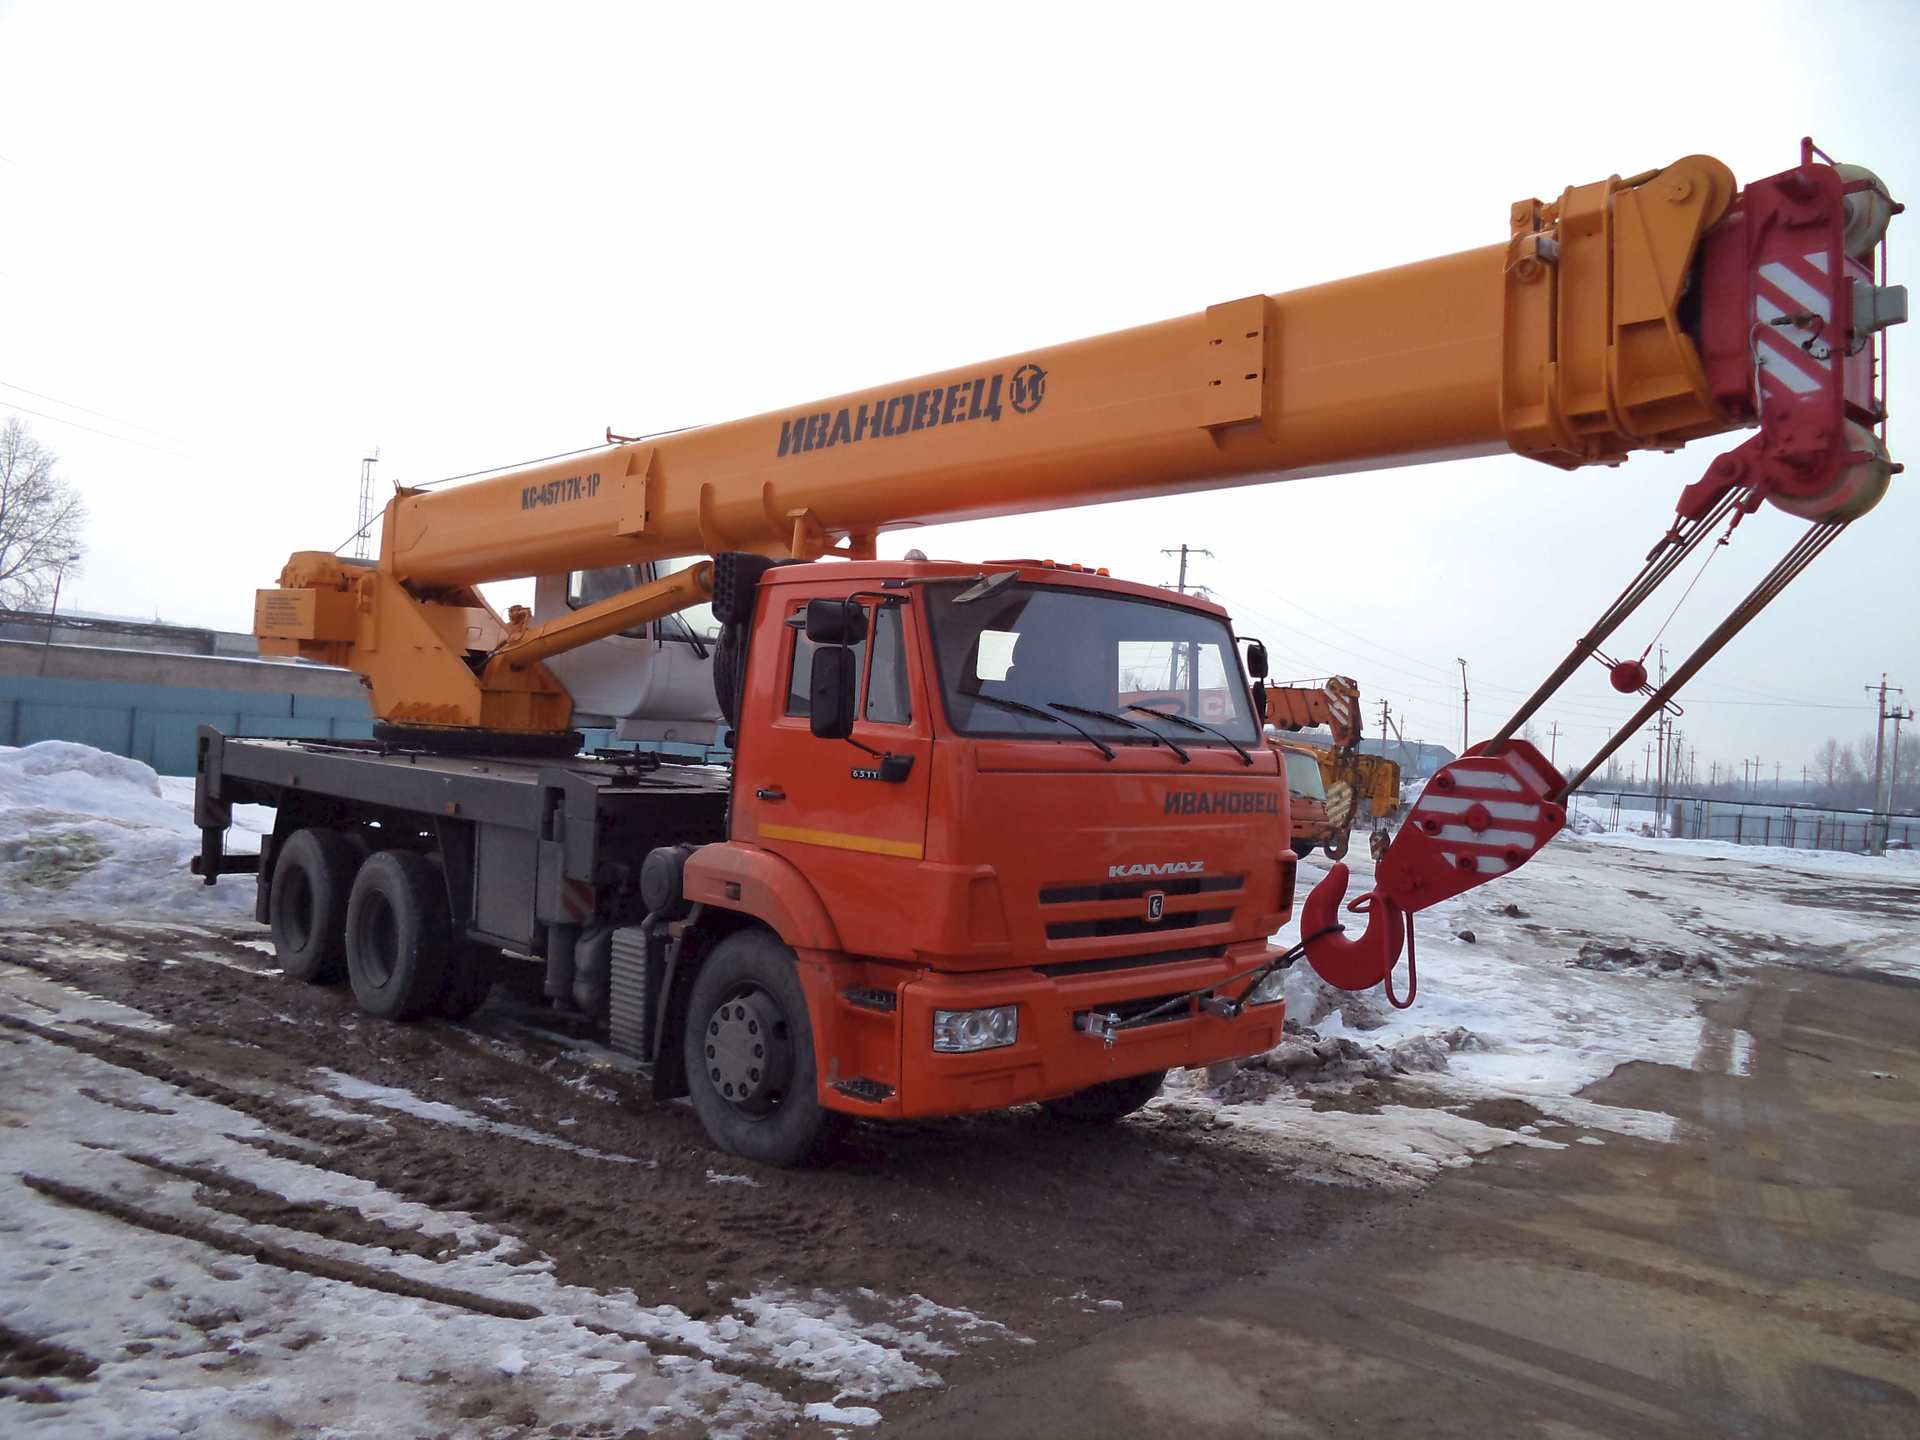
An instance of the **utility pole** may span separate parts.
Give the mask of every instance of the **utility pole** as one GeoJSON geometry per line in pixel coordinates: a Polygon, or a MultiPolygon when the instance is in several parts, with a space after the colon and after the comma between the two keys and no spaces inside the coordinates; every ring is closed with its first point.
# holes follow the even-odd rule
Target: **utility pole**
{"type": "MultiPolygon", "coordinates": [[[[1884,671],[1878,686],[1870,685],[1863,687],[1869,694],[1877,693],[1877,721],[1875,755],[1871,810],[1877,822],[1882,812],[1882,787],[1884,771],[1884,749],[1886,722],[1891,716],[1887,708],[1887,696],[1890,690],[1894,693],[1904,695],[1902,687],[1889,687],[1884,671]]],[[[1870,847],[1872,854],[1884,854],[1885,825],[1875,824],[1870,831],[1870,847]]]]}
{"type": "Polygon", "coordinates": [[[1914,719],[1914,711],[1909,707],[1895,711],[1889,718],[1893,720],[1894,732],[1891,756],[1887,807],[1889,814],[1897,811],[1897,789],[1899,778],[1900,733],[1902,722],[1914,719]]]}
{"type": "Polygon", "coordinates": [[[1557,737],[1561,731],[1556,719],[1550,726],[1550,763],[1557,769],[1557,737]]]}
{"type": "Polygon", "coordinates": [[[1470,745],[1469,732],[1469,698],[1467,664],[1464,658],[1456,657],[1461,673],[1462,687],[1463,722],[1461,754],[1465,755],[1470,745]]]}
{"type": "Polygon", "coordinates": [[[375,514],[374,499],[374,469],[379,457],[379,447],[374,447],[371,455],[363,458],[359,484],[358,521],[359,527],[354,538],[353,557],[357,559],[369,559],[369,536],[375,514]]]}
{"type": "MultiPolygon", "coordinates": [[[[1179,556],[1178,577],[1175,587],[1178,592],[1184,594],[1189,592],[1187,581],[1189,555],[1199,555],[1211,559],[1215,558],[1211,551],[1183,544],[1176,548],[1164,548],[1161,553],[1167,556],[1179,556]]],[[[1195,593],[1206,593],[1206,587],[1197,585],[1192,588],[1195,593]]]]}
{"type": "MultiPolygon", "coordinates": [[[[1195,669],[1194,642],[1182,642],[1174,644],[1172,661],[1173,673],[1170,677],[1170,687],[1176,691],[1193,689],[1195,669]]],[[[1177,549],[1165,548],[1161,553],[1167,556],[1177,555],[1179,560],[1178,577],[1175,587],[1180,594],[1195,593],[1205,595],[1210,593],[1206,586],[1194,585],[1190,590],[1187,581],[1189,555],[1202,555],[1210,559],[1215,558],[1212,552],[1198,547],[1191,547],[1183,543],[1177,549]]]]}

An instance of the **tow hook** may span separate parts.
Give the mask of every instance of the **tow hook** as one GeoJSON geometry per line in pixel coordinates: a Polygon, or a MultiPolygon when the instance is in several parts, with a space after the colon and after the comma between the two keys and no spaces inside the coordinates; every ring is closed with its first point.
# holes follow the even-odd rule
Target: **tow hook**
{"type": "Polygon", "coordinates": [[[1238,1018],[1243,1008],[1240,1002],[1212,994],[1199,998],[1198,1008],[1203,1013],[1227,1020],[1232,1020],[1238,1018]]]}
{"type": "Polygon", "coordinates": [[[1120,1024],[1120,1018],[1117,1014],[1089,1011],[1075,1017],[1076,1027],[1091,1036],[1100,1040],[1107,1049],[1112,1049],[1120,1024]]]}

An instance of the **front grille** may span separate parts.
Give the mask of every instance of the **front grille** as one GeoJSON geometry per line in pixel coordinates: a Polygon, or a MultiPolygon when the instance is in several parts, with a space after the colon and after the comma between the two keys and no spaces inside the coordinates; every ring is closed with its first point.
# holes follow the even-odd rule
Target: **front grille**
{"type": "Polygon", "coordinates": [[[1059,978],[1176,963],[1202,959],[1220,959],[1226,954],[1225,946],[1211,946],[1124,956],[1112,956],[1037,966],[1038,972],[1051,978],[1059,978]]]}
{"type": "Polygon", "coordinates": [[[1046,928],[1047,939],[1054,940],[1123,936],[1174,931],[1225,923],[1231,920],[1234,910],[1228,908],[1166,913],[1160,920],[1153,920],[1142,914],[1073,921],[1049,923],[1046,928]]]}
{"type": "Polygon", "coordinates": [[[1159,891],[1170,897],[1227,891],[1240,888],[1244,881],[1244,875],[1227,875],[1171,877],[1077,885],[1060,885],[1044,887],[1038,893],[1042,905],[1140,899],[1154,891],[1159,891]]]}

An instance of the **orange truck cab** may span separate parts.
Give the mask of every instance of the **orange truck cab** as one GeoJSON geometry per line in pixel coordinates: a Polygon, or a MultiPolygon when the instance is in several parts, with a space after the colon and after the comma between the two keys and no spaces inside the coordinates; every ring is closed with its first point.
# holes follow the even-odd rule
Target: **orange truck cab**
{"type": "Polygon", "coordinates": [[[1268,743],[1281,757],[1289,787],[1292,850],[1303,859],[1318,846],[1325,848],[1337,832],[1330,818],[1325,779],[1319,755],[1314,748],[1302,744],[1270,739],[1268,743]]]}
{"type": "Polygon", "coordinates": [[[689,945],[704,955],[686,1013],[686,1083],[716,1140],[759,1159],[790,1159],[842,1116],[905,1118],[1052,1101],[1073,1118],[1114,1119],[1150,1099],[1165,1071],[1259,1053],[1279,1041],[1284,1013],[1277,972],[1253,994],[1253,975],[1274,958],[1267,939],[1289,918],[1294,878],[1282,761],[1263,743],[1227,614],[1209,602],[1050,563],[855,562],[778,565],[740,556],[752,583],[716,584],[716,611],[729,628],[716,657],[736,742],[727,840],[683,851],[671,944],[675,970],[689,945]],[[808,1083],[820,1113],[792,1122],[794,1088],[808,1083]],[[764,1033],[785,1030],[786,1053],[776,1058],[764,1033]],[[1204,691],[1214,713],[1206,722],[1190,716],[1204,691]],[[783,1066],[780,1097],[761,1091],[783,1066]]]}

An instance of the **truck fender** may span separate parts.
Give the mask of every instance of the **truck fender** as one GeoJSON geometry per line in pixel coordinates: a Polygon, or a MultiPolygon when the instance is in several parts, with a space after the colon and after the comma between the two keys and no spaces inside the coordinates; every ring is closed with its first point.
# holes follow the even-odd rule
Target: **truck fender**
{"type": "Polygon", "coordinates": [[[754,917],[769,927],[790,949],[837,952],[842,949],[837,930],[819,896],[805,876],[788,860],[756,846],[730,841],[702,846],[685,863],[683,895],[690,901],[754,917]]]}

